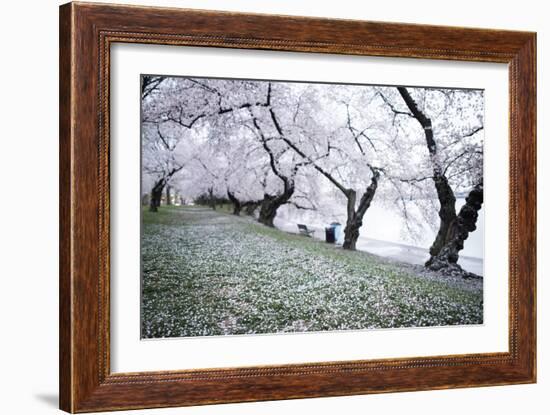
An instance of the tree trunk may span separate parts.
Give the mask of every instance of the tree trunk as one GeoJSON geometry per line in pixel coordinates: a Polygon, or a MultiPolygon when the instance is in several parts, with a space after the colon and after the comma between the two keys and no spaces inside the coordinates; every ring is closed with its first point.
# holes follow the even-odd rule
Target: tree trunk
{"type": "Polygon", "coordinates": [[[472,274],[466,273],[461,269],[457,262],[459,258],[459,252],[463,249],[465,240],[467,239],[469,234],[475,230],[478,217],[478,213],[482,206],[483,202],[483,182],[473,188],[466,199],[466,203],[461,209],[455,220],[450,224],[445,242],[437,254],[432,256],[426,265],[433,270],[447,269],[453,273],[457,273],[464,276],[472,276],[472,274]]]}
{"type": "Polygon", "coordinates": [[[356,250],[356,243],[359,236],[359,230],[362,224],[362,221],[358,219],[356,213],[355,209],[356,197],[356,192],[353,190],[349,190],[347,196],[347,218],[346,225],[344,229],[344,238],[343,249],[352,250],[356,250]]]}
{"type": "Polygon", "coordinates": [[[285,186],[286,188],[283,193],[275,196],[265,194],[261,204],[260,210],[259,217],[258,221],[263,224],[270,227],[274,227],[274,220],[276,216],[278,208],[287,203],[292,196],[294,192],[294,185],[291,186],[285,186]]]}
{"type": "Polygon", "coordinates": [[[252,216],[258,207],[260,206],[261,202],[257,201],[252,201],[254,202],[246,202],[245,205],[245,212],[248,216],[252,216]]]}
{"type": "Polygon", "coordinates": [[[159,207],[161,203],[162,194],[164,187],[166,183],[165,179],[160,179],[162,180],[157,181],[153,187],[151,193],[149,209],[150,212],[157,212],[159,207]]]}
{"type": "Polygon", "coordinates": [[[348,217],[344,231],[344,238],[343,249],[350,250],[356,250],[356,243],[358,239],[359,235],[359,230],[362,225],[362,221],[358,219],[354,214],[352,217],[348,217]]]}
{"type": "Polygon", "coordinates": [[[274,219],[276,216],[277,210],[280,205],[277,200],[277,197],[266,194],[261,204],[259,216],[258,221],[263,224],[270,227],[274,227],[274,219]]]}
{"type": "MultiPolygon", "coordinates": [[[[274,196],[265,194],[260,206],[260,211],[258,221],[263,224],[270,227],[274,227],[274,221],[279,207],[287,203],[294,193],[294,178],[298,169],[298,165],[294,166],[293,172],[290,177],[282,173],[277,166],[278,160],[273,151],[268,144],[268,139],[264,134],[262,129],[257,119],[252,112],[250,112],[254,126],[260,137],[262,145],[268,156],[271,169],[276,176],[282,181],[284,188],[282,193],[274,196]]],[[[268,83],[268,88],[267,103],[273,124],[280,137],[284,137],[284,133],[273,109],[270,105],[271,87],[271,83],[268,83]]]]}
{"type": "MultiPolygon", "coordinates": [[[[429,251],[431,256],[424,266],[432,269],[441,268],[435,263],[439,257],[443,254],[443,250],[455,236],[456,228],[458,220],[455,207],[456,199],[452,189],[438,159],[437,147],[433,131],[431,119],[426,116],[418,107],[410,95],[405,87],[398,87],[397,89],[411,112],[415,118],[423,128],[427,147],[429,153],[432,166],[433,178],[440,205],[439,215],[440,221],[439,231],[429,251]]],[[[455,265],[458,258],[458,251],[456,251],[456,256],[455,265]]],[[[464,235],[467,237],[468,233],[464,235]]]]}
{"type": "Polygon", "coordinates": [[[171,197],[171,188],[168,184],[166,187],[166,205],[168,206],[172,204],[171,197]]]}
{"type": "Polygon", "coordinates": [[[208,191],[209,198],[208,199],[208,203],[210,207],[214,210],[216,210],[216,201],[213,192],[213,188],[209,188],[208,191]]]}
{"type": "Polygon", "coordinates": [[[357,210],[355,209],[356,199],[356,192],[350,188],[347,192],[347,217],[346,226],[344,230],[344,238],[343,249],[352,250],[356,250],[356,245],[359,235],[359,231],[363,223],[364,216],[371,204],[376,192],[380,175],[379,171],[373,169],[373,177],[371,178],[371,182],[360,200],[357,210]]]}
{"type": "Polygon", "coordinates": [[[234,194],[228,190],[227,193],[229,199],[233,205],[233,214],[237,216],[239,216],[242,208],[243,207],[242,203],[238,200],[234,194]]]}
{"type": "MultiPolygon", "coordinates": [[[[436,237],[432,245],[429,250],[431,257],[437,256],[448,240],[450,231],[456,219],[456,207],[455,209],[456,200],[454,193],[449,184],[446,177],[442,175],[433,178],[437,192],[440,205],[439,215],[440,221],[439,229],[436,237]]],[[[430,260],[425,264],[429,265],[430,260]]]]}

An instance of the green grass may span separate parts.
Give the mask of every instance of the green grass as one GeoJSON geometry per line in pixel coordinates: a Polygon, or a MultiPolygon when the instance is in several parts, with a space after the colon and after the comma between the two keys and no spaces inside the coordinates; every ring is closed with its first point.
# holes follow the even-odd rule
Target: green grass
{"type": "Polygon", "coordinates": [[[224,211],[215,211],[202,207],[174,207],[161,207],[158,213],[143,212],[142,251],[142,336],[147,338],[312,331],[475,324],[482,324],[483,312],[482,284],[477,281],[468,282],[419,274],[367,253],[347,251],[314,239],[286,233],[255,223],[249,218],[238,218],[224,211]]]}

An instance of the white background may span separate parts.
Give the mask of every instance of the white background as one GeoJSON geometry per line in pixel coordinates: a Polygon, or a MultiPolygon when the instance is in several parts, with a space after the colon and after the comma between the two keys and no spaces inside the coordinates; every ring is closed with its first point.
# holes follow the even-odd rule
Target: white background
{"type": "Polygon", "coordinates": [[[502,226],[508,204],[508,73],[506,65],[388,58],[315,55],[299,53],[203,48],[118,44],[111,48],[111,248],[111,369],[115,372],[133,372],[231,366],[243,366],[307,362],[458,354],[508,351],[508,289],[507,226],[502,226]],[[484,88],[485,105],[484,176],[486,210],[499,213],[487,216],[484,283],[484,325],[479,325],[391,330],[369,330],[241,336],[221,336],[139,341],[140,309],[139,252],[140,234],[140,171],[139,118],[140,108],[139,81],[140,73],[196,74],[220,77],[365,83],[484,88]]]}
{"type": "MultiPolygon", "coordinates": [[[[2,399],[0,411],[9,414],[44,414],[57,412],[57,330],[58,184],[58,125],[57,0],[7,2],[3,7],[1,85],[1,119],[0,176],[2,195],[0,202],[0,268],[2,285],[0,291],[0,318],[2,337],[0,358],[2,399]]],[[[548,122],[542,115],[548,112],[547,105],[550,95],[542,80],[550,51],[546,39],[550,34],[544,2],[525,0],[520,4],[511,1],[485,2],[466,0],[451,3],[432,1],[359,2],[355,0],[324,1],[266,0],[253,2],[244,0],[146,1],[133,0],[133,3],[287,14],[484,27],[538,31],[539,69],[539,161],[538,180],[539,184],[539,294],[539,384],[529,385],[438,391],[226,405],[133,412],[167,414],[198,414],[361,413],[456,414],[489,412],[502,414],[547,413],[549,404],[550,370],[548,331],[542,329],[550,321],[548,301],[540,301],[547,295],[549,262],[550,241],[547,234],[549,205],[545,183],[550,179],[550,166],[546,158],[550,152],[548,122]]]]}

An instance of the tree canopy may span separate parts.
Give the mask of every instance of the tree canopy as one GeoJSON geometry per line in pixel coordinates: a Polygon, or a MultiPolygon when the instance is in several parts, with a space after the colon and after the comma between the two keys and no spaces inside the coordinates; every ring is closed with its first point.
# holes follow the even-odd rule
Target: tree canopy
{"type": "Polygon", "coordinates": [[[443,219],[441,211],[452,206],[455,221],[460,215],[454,211],[455,194],[466,194],[483,185],[483,133],[484,99],[482,90],[307,83],[178,77],[142,76],[142,191],[150,195],[151,210],[157,210],[163,188],[169,185],[190,200],[206,194],[213,198],[228,198],[236,205],[256,206],[259,221],[271,227],[280,206],[316,211],[320,215],[330,216],[336,211],[346,216],[344,248],[354,249],[361,228],[371,203],[380,203],[401,215],[407,224],[406,232],[413,238],[426,224],[442,232],[443,219]]]}

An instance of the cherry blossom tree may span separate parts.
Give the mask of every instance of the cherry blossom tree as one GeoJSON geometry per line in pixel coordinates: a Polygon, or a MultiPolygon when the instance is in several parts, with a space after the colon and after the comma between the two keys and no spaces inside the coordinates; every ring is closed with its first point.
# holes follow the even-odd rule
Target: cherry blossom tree
{"type": "Polygon", "coordinates": [[[276,129],[276,137],[301,158],[301,162],[310,169],[321,175],[338,190],[345,200],[346,210],[346,225],[344,229],[344,249],[355,250],[363,220],[376,194],[381,176],[384,170],[377,146],[386,147],[381,145],[386,139],[383,122],[375,117],[386,115],[374,101],[372,88],[356,86],[302,85],[283,84],[278,86],[277,101],[267,108],[272,122],[276,129]]]}
{"type": "Polygon", "coordinates": [[[456,264],[464,242],[475,228],[478,214],[483,202],[483,92],[475,90],[348,85],[152,76],[142,78],[142,134],[144,191],[151,192],[150,210],[157,210],[163,190],[169,185],[188,198],[208,195],[209,200],[228,199],[233,205],[233,214],[258,210],[258,222],[272,227],[281,206],[319,211],[329,204],[345,215],[344,249],[355,250],[360,231],[368,235],[364,219],[373,203],[380,203],[400,213],[404,217],[409,234],[421,233],[426,225],[436,227],[437,235],[431,247],[427,267],[458,269],[456,264]],[[456,193],[468,193],[465,205],[457,212],[456,193]]]}
{"type": "MultiPolygon", "coordinates": [[[[396,119],[403,140],[418,147],[414,153],[417,157],[416,168],[411,168],[408,173],[394,174],[394,183],[401,182],[425,197],[429,197],[430,191],[435,190],[435,198],[439,203],[438,213],[439,221],[437,235],[430,249],[430,259],[426,262],[427,267],[436,270],[444,268],[459,273],[463,273],[457,263],[460,251],[469,234],[476,229],[476,223],[483,201],[483,92],[476,90],[453,90],[397,87],[395,91],[379,91],[379,95],[396,119]],[[460,192],[468,192],[465,205],[456,213],[456,195],[460,192]],[[422,146],[425,151],[418,151],[422,146]]],[[[403,189],[398,184],[396,188],[403,189]]]]}
{"type": "MultiPolygon", "coordinates": [[[[245,81],[237,84],[232,81],[172,77],[168,78],[162,77],[142,76],[142,150],[143,172],[147,175],[142,182],[146,183],[151,182],[150,212],[157,211],[163,191],[172,178],[184,168],[183,159],[187,158],[180,144],[188,132],[204,129],[207,124],[212,128],[223,127],[224,117],[234,112],[243,111],[264,103],[255,101],[255,92],[245,81]],[[182,154],[176,156],[178,149],[182,154]]],[[[191,142],[187,140],[186,146],[191,142]]]]}

